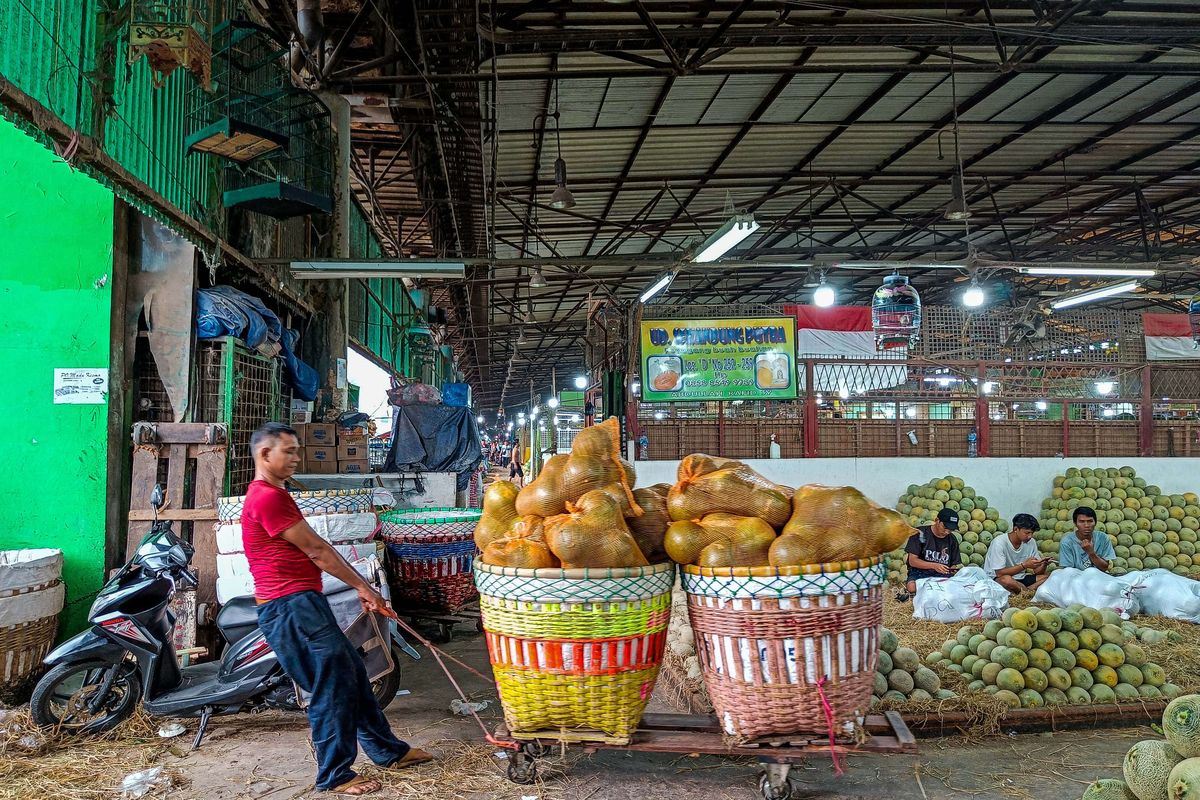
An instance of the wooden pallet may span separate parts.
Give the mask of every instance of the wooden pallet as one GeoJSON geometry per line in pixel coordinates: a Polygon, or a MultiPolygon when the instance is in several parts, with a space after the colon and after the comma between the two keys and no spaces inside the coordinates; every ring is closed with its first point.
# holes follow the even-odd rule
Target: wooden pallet
{"type": "MultiPolygon", "coordinates": [[[[1036,732],[1130,726],[1161,721],[1167,701],[1144,701],[1146,702],[1108,705],[1091,705],[1033,709],[1010,709],[999,722],[1003,731],[1036,732]]],[[[943,712],[945,713],[911,714],[907,721],[911,730],[922,737],[939,737],[961,733],[973,725],[970,715],[964,712],[943,712]]]]}

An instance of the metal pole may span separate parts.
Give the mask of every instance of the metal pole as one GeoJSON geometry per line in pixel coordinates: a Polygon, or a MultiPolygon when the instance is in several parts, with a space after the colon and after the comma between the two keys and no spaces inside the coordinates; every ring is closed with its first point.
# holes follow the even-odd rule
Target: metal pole
{"type": "Polygon", "coordinates": [[[1140,455],[1146,457],[1153,456],[1155,451],[1154,440],[1153,399],[1151,378],[1152,378],[1151,366],[1147,364],[1142,367],[1141,374],[1142,385],[1139,423],[1140,455]]]}
{"type": "Polygon", "coordinates": [[[804,403],[804,439],[805,443],[804,454],[805,458],[813,458],[818,456],[819,444],[817,425],[817,407],[815,394],[814,379],[815,370],[812,359],[805,359],[806,393],[804,403]]]}

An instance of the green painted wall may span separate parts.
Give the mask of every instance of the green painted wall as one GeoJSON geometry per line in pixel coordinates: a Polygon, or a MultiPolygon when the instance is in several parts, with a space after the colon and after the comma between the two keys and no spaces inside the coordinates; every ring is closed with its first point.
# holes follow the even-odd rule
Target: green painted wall
{"type": "Polygon", "coordinates": [[[57,368],[110,368],[114,196],[109,190],[58,160],[55,155],[0,117],[0,251],[0,367],[9,417],[0,428],[0,451],[5,467],[0,473],[0,549],[53,546],[64,550],[68,608],[59,635],[83,628],[91,596],[101,587],[105,568],[105,511],[109,498],[106,474],[108,405],[53,404],[53,370],[57,368]]]}

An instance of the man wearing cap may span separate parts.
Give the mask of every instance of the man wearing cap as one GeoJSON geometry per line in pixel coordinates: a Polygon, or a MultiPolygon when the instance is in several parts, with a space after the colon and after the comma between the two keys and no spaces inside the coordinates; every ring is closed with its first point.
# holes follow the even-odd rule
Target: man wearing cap
{"type": "Polygon", "coordinates": [[[961,567],[959,540],[952,533],[958,529],[959,520],[958,512],[948,508],[942,508],[932,525],[920,527],[909,539],[905,547],[908,576],[905,593],[898,594],[897,599],[903,601],[908,599],[916,593],[916,581],[924,578],[935,577],[949,577],[961,567]]]}

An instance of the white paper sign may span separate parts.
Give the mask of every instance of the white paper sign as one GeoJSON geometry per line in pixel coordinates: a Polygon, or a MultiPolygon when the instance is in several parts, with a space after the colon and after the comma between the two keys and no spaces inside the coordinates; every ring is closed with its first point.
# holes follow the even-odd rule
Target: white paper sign
{"type": "Polygon", "coordinates": [[[54,373],[54,404],[103,404],[107,402],[108,384],[108,369],[65,369],[55,368],[54,373]]]}
{"type": "Polygon", "coordinates": [[[336,361],[336,388],[341,389],[347,388],[348,378],[348,363],[346,359],[338,358],[336,361]]]}

